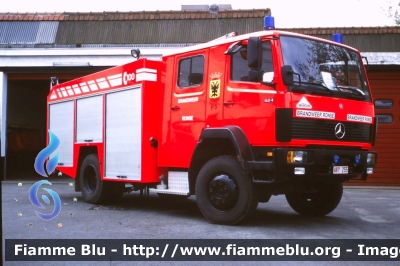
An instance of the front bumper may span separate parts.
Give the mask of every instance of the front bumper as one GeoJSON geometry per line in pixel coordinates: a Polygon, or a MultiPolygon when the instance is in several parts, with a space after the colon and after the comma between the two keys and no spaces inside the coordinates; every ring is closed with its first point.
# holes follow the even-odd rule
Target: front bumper
{"type": "Polygon", "coordinates": [[[286,182],[294,180],[315,181],[323,181],[342,182],[351,179],[366,180],[368,175],[376,165],[377,154],[373,152],[363,150],[345,149],[337,149],[315,148],[310,149],[290,148],[277,148],[272,150],[274,156],[268,161],[259,161],[249,162],[249,167],[253,174],[253,179],[270,183],[275,183],[286,182]],[[290,163],[288,161],[288,151],[301,151],[307,154],[303,160],[290,163]],[[375,154],[375,160],[371,162],[367,162],[368,154],[375,154]]]}

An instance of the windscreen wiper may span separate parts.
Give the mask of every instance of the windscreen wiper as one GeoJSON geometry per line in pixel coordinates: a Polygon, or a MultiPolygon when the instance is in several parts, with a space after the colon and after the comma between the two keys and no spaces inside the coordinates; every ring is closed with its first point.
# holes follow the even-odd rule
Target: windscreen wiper
{"type": "Polygon", "coordinates": [[[365,93],[359,89],[354,87],[348,86],[337,86],[338,89],[342,92],[354,92],[358,94],[358,96],[362,96],[363,99],[365,99],[365,93]]]}
{"type": "Polygon", "coordinates": [[[327,92],[331,95],[333,94],[333,91],[325,86],[321,83],[307,82],[302,82],[301,84],[304,86],[292,87],[291,90],[292,92],[305,93],[308,91],[306,90],[311,90],[311,94],[318,94],[327,95],[326,91],[327,92]],[[319,88],[323,88],[324,90],[325,91],[321,91],[319,88]],[[311,85],[313,86],[308,86],[307,88],[307,85],[311,85]],[[314,87],[318,86],[318,88],[317,88],[314,87]]]}
{"type": "MultiPolygon", "coordinates": [[[[328,91],[330,96],[331,95],[333,94],[333,91],[327,87],[324,83],[318,82],[306,82],[306,84],[309,84],[314,85],[319,87],[317,88],[323,88],[327,93],[328,91]]],[[[322,92],[318,89],[316,90],[312,90],[312,92],[316,94],[320,93],[322,92]]]]}

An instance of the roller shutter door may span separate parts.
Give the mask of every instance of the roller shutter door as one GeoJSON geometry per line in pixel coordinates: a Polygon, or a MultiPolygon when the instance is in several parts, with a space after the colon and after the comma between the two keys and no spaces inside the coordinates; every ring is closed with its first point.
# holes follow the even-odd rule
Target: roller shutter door
{"type": "Polygon", "coordinates": [[[368,177],[368,181],[363,183],[367,185],[380,186],[400,186],[400,71],[395,69],[382,69],[380,70],[372,70],[368,72],[373,97],[375,105],[375,110],[379,123],[376,145],[372,147],[372,151],[378,152],[378,163],[373,174],[368,177]]]}

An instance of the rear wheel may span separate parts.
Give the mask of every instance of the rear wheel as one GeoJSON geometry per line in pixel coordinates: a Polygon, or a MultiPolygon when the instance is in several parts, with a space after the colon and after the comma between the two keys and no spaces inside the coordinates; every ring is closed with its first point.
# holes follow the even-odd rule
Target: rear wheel
{"type": "Polygon", "coordinates": [[[323,216],[328,214],[334,210],[338,205],[342,197],[343,189],[343,185],[340,183],[336,184],[322,185],[318,187],[318,191],[313,193],[294,193],[286,194],[286,198],[290,206],[298,213],[302,215],[309,216],[323,216]]]}
{"type": "Polygon", "coordinates": [[[257,198],[254,192],[251,180],[246,172],[242,168],[241,164],[232,156],[219,156],[211,160],[204,165],[200,171],[196,183],[196,199],[200,210],[206,218],[213,222],[223,224],[237,224],[251,215],[255,210],[258,203],[257,198]]]}
{"type": "Polygon", "coordinates": [[[96,204],[98,203],[102,203],[107,201],[111,202],[119,200],[123,193],[125,187],[124,183],[116,183],[106,182],[101,180],[99,167],[99,163],[98,158],[96,154],[88,154],[83,161],[81,166],[79,178],[80,180],[80,185],[83,197],[85,201],[96,204]]]}

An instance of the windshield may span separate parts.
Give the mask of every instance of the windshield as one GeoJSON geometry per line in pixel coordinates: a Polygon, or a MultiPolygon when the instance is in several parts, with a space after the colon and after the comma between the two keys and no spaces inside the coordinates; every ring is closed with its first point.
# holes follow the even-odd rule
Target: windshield
{"type": "Polygon", "coordinates": [[[286,36],[280,36],[284,65],[291,65],[293,69],[294,75],[295,85],[290,87],[291,91],[295,92],[328,94],[335,97],[348,98],[366,101],[371,101],[368,87],[366,79],[359,54],[355,51],[336,45],[302,38],[286,36]]]}

